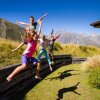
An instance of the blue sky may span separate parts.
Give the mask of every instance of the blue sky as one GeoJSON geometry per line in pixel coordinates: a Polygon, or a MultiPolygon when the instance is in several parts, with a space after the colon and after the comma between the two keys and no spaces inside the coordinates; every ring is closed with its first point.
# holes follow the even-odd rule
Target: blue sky
{"type": "Polygon", "coordinates": [[[32,14],[35,18],[36,21],[39,17],[40,17],[47,12],[48,13],[47,17],[43,20],[43,25],[42,32],[46,34],[50,33],[50,32],[53,28],[55,32],[65,30],[63,31],[70,32],[81,33],[90,34],[95,33],[100,34],[100,29],[96,28],[94,28],[88,24],[99,20],[100,22],[100,0],[0,0],[0,18],[3,18],[11,22],[16,23],[17,20],[27,22],[28,24],[29,20],[29,18],[32,14]]]}

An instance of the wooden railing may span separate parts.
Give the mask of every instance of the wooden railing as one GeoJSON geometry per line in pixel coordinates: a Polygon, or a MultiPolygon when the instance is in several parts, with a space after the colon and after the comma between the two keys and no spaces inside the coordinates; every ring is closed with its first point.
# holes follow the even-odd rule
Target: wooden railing
{"type": "MultiPolygon", "coordinates": [[[[35,80],[34,76],[36,73],[36,68],[35,64],[33,67],[31,64],[27,67],[27,69],[23,71],[14,77],[12,81],[11,82],[7,82],[6,78],[16,67],[20,65],[21,64],[16,64],[18,65],[9,66],[6,68],[0,69],[0,100],[9,100],[15,95],[21,91],[26,87],[30,85],[31,83],[36,81],[36,78],[35,80]]],[[[55,55],[54,58],[54,64],[52,65],[53,69],[54,70],[64,65],[70,64],[72,63],[72,59],[71,55],[55,55]]],[[[41,60],[41,69],[40,74],[42,77],[45,73],[46,76],[49,72],[50,73],[47,61],[43,58],[41,60]]]]}
{"type": "Polygon", "coordinates": [[[87,60],[86,56],[85,58],[77,57],[73,57],[72,59],[72,63],[80,63],[87,60]]]}

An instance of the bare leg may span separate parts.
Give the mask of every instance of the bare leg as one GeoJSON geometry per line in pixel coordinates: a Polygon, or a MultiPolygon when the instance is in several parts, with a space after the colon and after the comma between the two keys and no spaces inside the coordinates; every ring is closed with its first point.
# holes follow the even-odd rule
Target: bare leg
{"type": "Polygon", "coordinates": [[[50,56],[52,64],[54,64],[54,61],[53,63],[54,59],[54,55],[52,50],[50,53],[50,56]]]}
{"type": "Polygon", "coordinates": [[[50,71],[52,71],[52,69],[51,65],[49,65],[50,71]]]}
{"type": "Polygon", "coordinates": [[[22,64],[22,65],[17,67],[6,79],[7,81],[11,81],[15,75],[16,75],[23,70],[27,69],[26,68],[26,64],[22,64]]]}
{"type": "Polygon", "coordinates": [[[47,51],[45,50],[43,50],[44,55],[49,64],[50,71],[52,71],[51,62],[48,55],[47,56],[47,51]]]}
{"type": "Polygon", "coordinates": [[[54,54],[52,50],[51,54],[52,58],[52,62],[54,59],[54,54]]]}
{"type": "Polygon", "coordinates": [[[40,63],[37,63],[37,67],[36,74],[35,78],[40,79],[41,79],[40,74],[39,76],[40,67],[40,63]]]}

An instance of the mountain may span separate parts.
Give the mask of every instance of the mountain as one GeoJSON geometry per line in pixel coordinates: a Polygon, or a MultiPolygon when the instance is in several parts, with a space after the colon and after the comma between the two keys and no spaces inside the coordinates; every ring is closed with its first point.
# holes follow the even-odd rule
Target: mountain
{"type": "Polygon", "coordinates": [[[4,19],[0,18],[0,37],[7,39],[16,40],[14,41],[22,39],[21,38],[22,33],[23,35],[24,28],[21,27],[16,24],[14,24],[4,19]]]}
{"type": "MultiPolygon", "coordinates": [[[[57,41],[62,43],[63,44],[72,43],[82,45],[87,45],[100,46],[100,35],[98,34],[90,34],[88,35],[83,33],[79,34],[77,33],[63,32],[59,31],[62,33],[60,37],[60,38],[57,39],[57,41]]],[[[21,39],[21,35],[23,35],[24,28],[21,27],[16,24],[10,22],[4,19],[0,18],[0,37],[13,40],[16,41],[17,39],[17,41],[21,39]]]]}
{"type": "Polygon", "coordinates": [[[64,32],[66,33],[62,33],[60,37],[60,39],[59,37],[57,41],[62,43],[63,44],[72,43],[82,45],[87,45],[100,46],[100,35],[98,34],[89,34],[89,35],[82,33],[80,34],[76,33],[64,32]]]}

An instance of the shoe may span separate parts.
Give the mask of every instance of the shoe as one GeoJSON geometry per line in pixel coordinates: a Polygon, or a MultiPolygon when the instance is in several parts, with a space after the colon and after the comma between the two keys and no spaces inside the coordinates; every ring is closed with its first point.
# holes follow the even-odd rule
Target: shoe
{"type": "Polygon", "coordinates": [[[9,75],[6,79],[9,83],[12,79],[9,75]]]}
{"type": "Polygon", "coordinates": [[[35,78],[40,80],[43,79],[39,76],[35,75],[35,78]]]}

